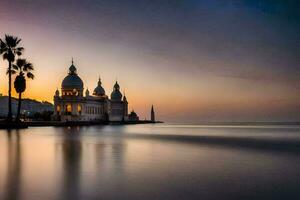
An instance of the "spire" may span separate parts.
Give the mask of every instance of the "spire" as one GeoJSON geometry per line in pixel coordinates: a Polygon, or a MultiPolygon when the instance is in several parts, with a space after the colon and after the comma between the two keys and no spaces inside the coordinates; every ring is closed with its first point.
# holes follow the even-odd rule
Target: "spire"
{"type": "Polygon", "coordinates": [[[119,83],[118,85],[118,81],[117,80],[114,86],[114,89],[117,90],[121,89],[120,88],[119,83]]]}
{"type": "Polygon", "coordinates": [[[87,97],[88,97],[90,93],[88,87],[86,90],[86,94],[85,92],[86,96],[87,97]]]}
{"type": "Polygon", "coordinates": [[[59,92],[58,87],[55,93],[55,96],[59,96],[59,92]]]}
{"type": "Polygon", "coordinates": [[[100,75],[98,81],[98,86],[101,86],[102,82],[101,81],[100,75]]]}
{"type": "Polygon", "coordinates": [[[151,121],[154,122],[155,122],[155,114],[153,104],[151,107],[151,121]]]}
{"type": "Polygon", "coordinates": [[[124,93],[123,100],[123,102],[127,102],[127,99],[125,93],[125,89],[123,93],[124,93]]]}
{"type": "Polygon", "coordinates": [[[73,57],[72,56],[71,65],[69,68],[69,74],[76,74],[77,72],[76,73],[77,70],[75,66],[74,65],[73,57]]]}

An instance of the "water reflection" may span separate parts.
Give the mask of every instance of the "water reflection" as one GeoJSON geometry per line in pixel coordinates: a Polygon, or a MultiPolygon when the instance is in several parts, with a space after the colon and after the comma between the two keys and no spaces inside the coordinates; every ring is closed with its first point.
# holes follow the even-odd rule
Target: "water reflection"
{"type": "Polygon", "coordinates": [[[81,188],[80,187],[81,170],[82,150],[81,133],[81,129],[77,127],[70,128],[62,128],[62,137],[60,141],[61,143],[61,151],[62,159],[62,169],[63,167],[62,173],[63,173],[61,177],[63,178],[61,189],[62,189],[61,194],[62,199],[80,199],[81,188]]]}
{"type": "MultiPolygon", "coordinates": [[[[88,189],[87,186],[93,187],[97,186],[101,187],[104,179],[106,185],[118,185],[119,179],[123,174],[124,168],[124,157],[126,150],[126,145],[121,135],[120,139],[110,135],[106,135],[98,138],[83,136],[83,134],[87,132],[87,128],[75,127],[61,128],[59,133],[61,137],[57,138],[55,154],[61,163],[61,178],[62,178],[59,197],[62,199],[84,199],[83,195],[81,191],[88,189]]],[[[102,129],[98,126],[97,133],[101,134],[102,129]]],[[[92,191],[93,195],[97,195],[97,191],[92,191]]]]}
{"type": "Polygon", "coordinates": [[[14,131],[0,131],[0,199],[11,200],[72,199],[76,200],[83,199],[128,199],[133,200],[144,199],[223,199],[228,196],[232,199],[299,199],[300,170],[300,133],[299,128],[290,129],[251,129],[245,128],[231,129],[184,128],[142,125],[144,126],[118,126],[58,128],[50,127],[31,128],[26,130],[14,131]]]}
{"type": "Polygon", "coordinates": [[[228,136],[213,136],[179,135],[175,135],[145,134],[130,134],[127,138],[142,140],[153,140],[160,141],[173,142],[182,144],[183,143],[187,143],[191,145],[204,145],[215,146],[216,148],[220,147],[227,148],[240,149],[256,151],[267,151],[281,153],[296,154],[300,155],[300,138],[294,138],[291,139],[287,138],[283,139],[265,138],[244,137],[228,136]]]}
{"type": "Polygon", "coordinates": [[[8,158],[7,165],[7,172],[6,185],[4,199],[10,200],[19,198],[20,191],[21,177],[22,161],[22,157],[21,138],[19,130],[15,131],[8,130],[7,133],[7,160],[8,158]]]}

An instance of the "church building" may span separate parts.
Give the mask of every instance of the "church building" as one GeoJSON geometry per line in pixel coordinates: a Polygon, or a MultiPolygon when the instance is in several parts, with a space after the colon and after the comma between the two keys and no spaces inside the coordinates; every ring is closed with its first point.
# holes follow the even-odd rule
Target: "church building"
{"type": "Polygon", "coordinates": [[[62,121],[109,121],[116,122],[125,121],[129,120],[128,115],[128,104],[125,94],[124,97],[120,91],[120,86],[117,81],[114,85],[110,98],[106,95],[105,90],[102,86],[102,83],[100,77],[96,87],[91,96],[88,89],[84,90],[84,85],[82,79],[78,76],[76,67],[75,67],[72,59],[72,63],[69,69],[68,75],[63,79],[61,86],[61,94],[57,88],[54,97],[54,119],[62,121]]]}

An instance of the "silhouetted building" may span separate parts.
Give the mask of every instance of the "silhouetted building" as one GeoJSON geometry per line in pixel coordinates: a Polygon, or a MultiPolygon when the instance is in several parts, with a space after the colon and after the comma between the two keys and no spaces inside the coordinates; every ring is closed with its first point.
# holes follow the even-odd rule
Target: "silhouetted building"
{"type": "Polygon", "coordinates": [[[77,70],[72,61],[72,63],[69,68],[69,72],[62,82],[61,89],[62,94],[60,95],[59,89],[55,93],[54,100],[55,114],[54,116],[57,120],[66,121],[119,121],[128,120],[128,102],[126,96],[123,97],[122,93],[120,91],[120,87],[117,81],[114,86],[110,98],[105,94],[105,90],[102,86],[101,78],[99,78],[97,85],[93,92],[92,96],[87,88],[85,92],[85,96],[83,95],[84,87],[83,81],[81,79],[77,74],[77,70]]]}
{"type": "Polygon", "coordinates": [[[151,111],[151,121],[154,122],[155,122],[155,114],[154,109],[152,104],[151,111]]]}
{"type": "Polygon", "coordinates": [[[131,121],[139,121],[139,118],[137,114],[135,114],[137,113],[133,111],[135,110],[132,110],[128,117],[128,120],[131,121]]]}

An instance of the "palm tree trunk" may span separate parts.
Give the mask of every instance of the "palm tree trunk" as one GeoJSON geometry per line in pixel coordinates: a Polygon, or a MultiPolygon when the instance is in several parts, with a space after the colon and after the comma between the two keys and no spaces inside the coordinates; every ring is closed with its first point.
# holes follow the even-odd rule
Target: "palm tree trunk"
{"type": "Polygon", "coordinates": [[[12,104],[11,100],[12,102],[11,95],[11,64],[12,64],[10,60],[9,63],[9,78],[8,93],[8,114],[7,118],[8,122],[11,122],[12,120],[12,104]]]}
{"type": "Polygon", "coordinates": [[[20,91],[18,101],[18,106],[16,120],[17,122],[20,121],[20,116],[21,106],[22,98],[21,97],[22,93],[20,91]]]}

